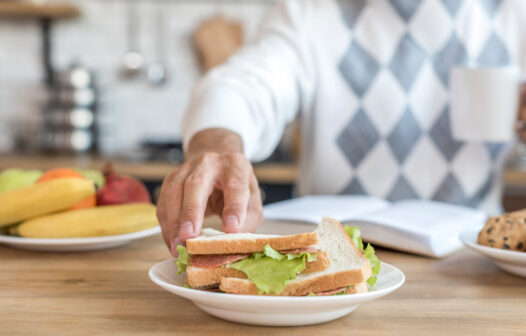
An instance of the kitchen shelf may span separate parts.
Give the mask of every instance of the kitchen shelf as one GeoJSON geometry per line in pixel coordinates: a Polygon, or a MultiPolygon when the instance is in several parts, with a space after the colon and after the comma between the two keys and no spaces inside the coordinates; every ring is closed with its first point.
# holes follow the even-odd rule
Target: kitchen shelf
{"type": "Polygon", "coordinates": [[[0,1],[0,18],[19,19],[59,19],[74,18],[80,15],[79,9],[73,5],[65,3],[46,3],[42,4],[16,1],[0,1]]]}
{"type": "Polygon", "coordinates": [[[7,1],[0,0],[0,19],[35,19],[39,21],[42,44],[42,58],[45,83],[49,86],[53,85],[54,81],[54,70],[52,62],[52,45],[51,30],[52,22],[59,19],[77,18],[80,14],[79,9],[73,5],[65,3],[43,3],[41,4],[15,0],[7,1]]]}

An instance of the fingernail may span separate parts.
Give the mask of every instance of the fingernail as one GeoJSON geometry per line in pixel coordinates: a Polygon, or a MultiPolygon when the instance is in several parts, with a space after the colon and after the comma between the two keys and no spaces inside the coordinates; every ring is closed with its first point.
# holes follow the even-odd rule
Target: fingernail
{"type": "Polygon", "coordinates": [[[177,247],[179,243],[179,239],[177,238],[175,238],[172,243],[171,246],[171,253],[174,257],[178,257],[177,247]]]}
{"type": "Polygon", "coordinates": [[[187,221],[183,223],[181,228],[180,231],[180,235],[193,235],[194,231],[194,227],[191,221],[187,221]]]}
{"type": "Polygon", "coordinates": [[[229,215],[231,216],[226,216],[224,220],[224,226],[235,227],[239,227],[239,224],[238,217],[234,215],[229,215]]]}

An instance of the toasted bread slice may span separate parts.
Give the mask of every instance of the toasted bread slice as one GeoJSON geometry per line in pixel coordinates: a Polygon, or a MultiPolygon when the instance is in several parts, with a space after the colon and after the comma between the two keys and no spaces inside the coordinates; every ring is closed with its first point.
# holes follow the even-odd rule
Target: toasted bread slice
{"type": "Polygon", "coordinates": [[[268,235],[245,233],[225,234],[219,231],[211,229],[206,229],[201,236],[186,241],[186,247],[189,254],[225,254],[248,253],[262,252],[265,245],[269,245],[276,250],[291,250],[311,246],[318,243],[318,238],[316,233],[312,232],[293,235],[282,236],[276,235],[268,235]]]}
{"type": "MultiPolygon", "coordinates": [[[[198,288],[218,286],[222,277],[231,278],[235,278],[246,279],[247,277],[244,273],[236,269],[229,267],[204,268],[198,267],[194,267],[190,265],[186,268],[187,282],[192,288],[198,288]]],[[[327,252],[320,251],[315,261],[307,262],[305,270],[301,273],[308,273],[321,271],[329,267],[330,261],[327,252]]]]}
{"type": "MultiPolygon", "coordinates": [[[[310,293],[316,293],[363,283],[372,275],[372,270],[368,259],[364,257],[363,253],[353,244],[343,226],[334,219],[325,217],[314,232],[318,235],[320,241],[317,247],[322,250],[327,252],[330,260],[330,266],[324,271],[299,275],[297,278],[288,282],[285,288],[279,295],[284,296],[297,296],[306,295],[310,293]]],[[[259,291],[252,281],[245,279],[222,277],[220,285],[220,289],[225,292],[234,294],[257,295],[259,291]]]]}
{"type": "Polygon", "coordinates": [[[364,293],[368,292],[368,287],[366,282],[362,282],[362,283],[350,285],[346,290],[345,294],[355,294],[364,293]]]}
{"type": "Polygon", "coordinates": [[[186,269],[186,281],[189,286],[197,289],[204,288],[217,287],[223,277],[231,278],[235,278],[246,279],[247,277],[244,273],[236,269],[228,267],[204,268],[189,266],[186,269]]]}

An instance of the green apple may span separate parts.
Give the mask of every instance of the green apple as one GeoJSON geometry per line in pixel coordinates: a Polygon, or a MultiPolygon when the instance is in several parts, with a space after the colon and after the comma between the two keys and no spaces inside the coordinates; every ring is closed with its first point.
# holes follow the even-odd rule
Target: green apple
{"type": "Polygon", "coordinates": [[[87,179],[92,180],[96,184],[98,189],[102,188],[105,184],[105,178],[101,172],[96,170],[84,169],[79,169],[75,168],[73,169],[82,175],[87,179]]]}
{"type": "Polygon", "coordinates": [[[4,170],[0,173],[0,193],[9,191],[20,188],[26,187],[32,185],[39,179],[43,172],[39,170],[31,170],[12,168],[4,170]]]}

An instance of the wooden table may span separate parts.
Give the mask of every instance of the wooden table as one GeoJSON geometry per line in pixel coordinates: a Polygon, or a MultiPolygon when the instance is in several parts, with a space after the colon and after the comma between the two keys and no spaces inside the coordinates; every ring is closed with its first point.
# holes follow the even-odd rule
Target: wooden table
{"type": "Polygon", "coordinates": [[[120,248],[98,252],[59,254],[20,251],[0,246],[0,335],[217,335],[361,335],[526,335],[526,280],[502,272],[490,261],[469,251],[462,252],[443,260],[435,260],[379,249],[378,254],[381,260],[394,264],[405,272],[408,280],[403,287],[385,298],[361,306],[348,316],[332,322],[314,326],[290,328],[272,328],[254,327],[227,322],[203,313],[190,302],[164,291],[152,283],[147,276],[148,268],[169,256],[160,237],[156,236],[120,248]]]}

